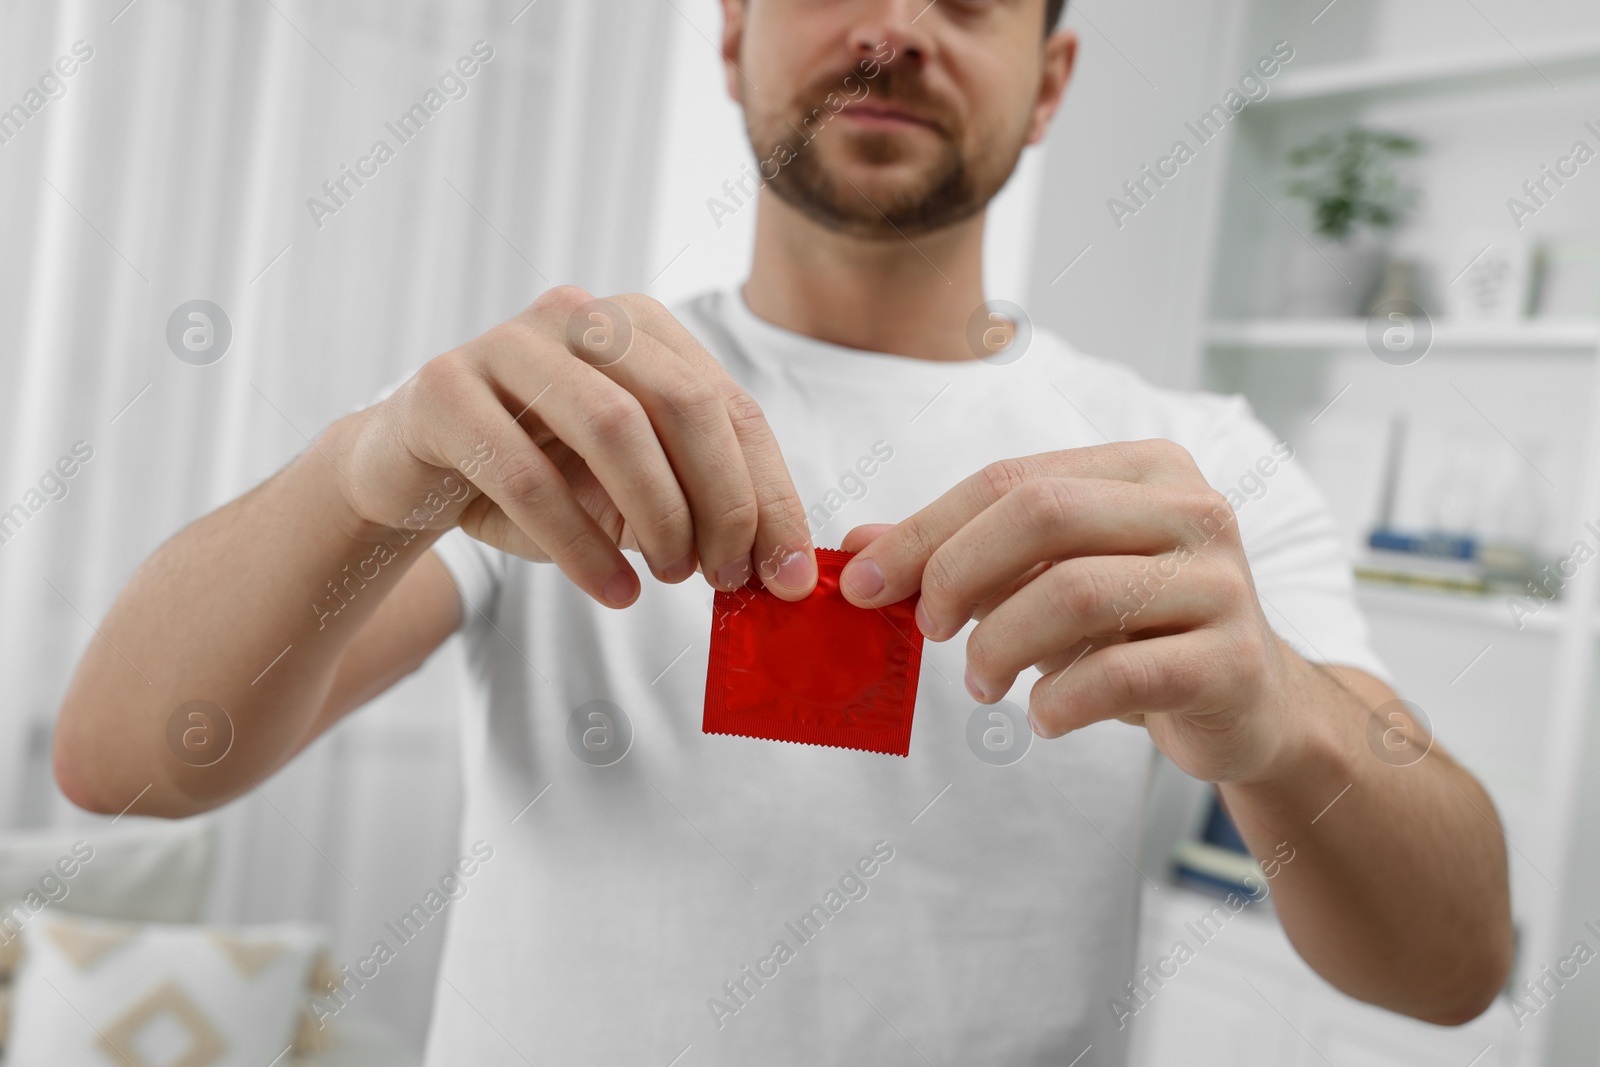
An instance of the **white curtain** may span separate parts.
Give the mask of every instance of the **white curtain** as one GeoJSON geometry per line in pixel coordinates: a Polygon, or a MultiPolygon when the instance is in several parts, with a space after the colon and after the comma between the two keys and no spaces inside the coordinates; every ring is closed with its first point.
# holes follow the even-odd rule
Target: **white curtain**
{"type": "MultiPolygon", "coordinates": [[[[124,580],[165,537],[279,469],[325,425],[426,360],[512,314],[550,284],[573,281],[600,292],[644,288],[651,269],[642,262],[657,154],[664,37],[671,5],[577,0],[93,0],[53,4],[0,0],[0,108],[24,104],[0,146],[0,513],[19,503],[25,512],[0,546],[0,828],[84,821],[55,791],[48,767],[49,729],[72,667],[124,580]],[[220,362],[198,367],[176,359],[165,340],[169,314],[193,298],[219,304],[232,324],[232,344],[220,362]],[[494,52],[471,76],[447,84],[426,126],[403,145],[389,129],[480,41],[494,52]],[[381,139],[395,152],[318,225],[306,203],[381,139]],[[40,478],[81,440],[94,454],[60,491],[40,478]],[[68,76],[47,77],[80,40],[93,53],[68,76]]],[[[344,959],[364,950],[452,861],[460,779],[454,755],[455,665],[448,655],[322,741],[280,777],[221,812],[226,852],[213,912],[221,921],[314,918],[336,930],[344,959]]],[[[437,934],[366,990],[351,1012],[376,1015],[419,1043],[430,1003],[437,934]]],[[[255,565],[242,545],[237,566],[255,565]]]]}

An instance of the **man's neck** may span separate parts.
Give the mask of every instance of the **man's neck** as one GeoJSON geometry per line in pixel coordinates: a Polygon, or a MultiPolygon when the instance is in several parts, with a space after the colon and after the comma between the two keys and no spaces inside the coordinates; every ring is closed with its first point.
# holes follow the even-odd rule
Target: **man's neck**
{"type": "Polygon", "coordinates": [[[984,300],[982,281],[983,213],[938,232],[874,240],[845,236],[817,224],[765,189],[758,202],[757,233],[752,270],[742,292],[755,315],[783,328],[837,345],[933,360],[973,360],[966,338],[968,319],[984,300]]]}

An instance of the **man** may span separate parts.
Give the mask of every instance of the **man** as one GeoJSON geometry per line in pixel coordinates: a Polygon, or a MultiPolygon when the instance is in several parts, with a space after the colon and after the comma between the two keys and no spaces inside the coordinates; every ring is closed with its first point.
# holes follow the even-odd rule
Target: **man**
{"type": "Polygon", "coordinates": [[[662,1063],[794,1064],[868,1062],[1121,1063],[1127,1034],[1113,1004],[1134,974],[1139,814],[1154,749],[1217,788],[1250,847],[1269,866],[1278,913],[1298,951],[1330,982],[1354,996],[1439,1024],[1468,1021],[1488,1005],[1509,969],[1511,936],[1504,848],[1487,794],[1439,748],[1404,769],[1378,758],[1365,739],[1375,710],[1396,699],[1370,649],[1326,504],[1240,399],[1164,392],[1041,333],[1025,351],[1000,319],[1001,345],[971,346],[968,321],[983,302],[980,255],[985,206],[1061,103],[1078,43],[1045,0],[724,0],[724,63],[765,179],[750,280],[668,312],[652,301],[555,288],[508,322],[429,363],[383,401],[340,420],[274,478],[174,537],[130,580],[72,681],[57,734],[56,775],[67,796],[91,810],[135,811],[183,817],[239,796],[462,629],[474,684],[463,732],[468,791],[462,838],[495,848],[453,910],[430,1043],[430,1063],[662,1063]],[[843,529],[844,485],[854,511],[898,520],[849,530],[842,588],[864,610],[915,596],[927,645],[909,758],[701,733],[711,594],[756,581],[788,602],[808,596],[817,580],[811,524],[828,543],[843,529]],[[175,710],[200,699],[224,708],[234,737],[218,761],[176,759],[166,740],[175,710]],[[966,738],[1000,701],[1026,709],[1037,739],[1019,763],[993,767],[966,738]],[[1268,493],[1233,510],[1222,490],[1270,473],[1268,493]],[[132,685],[123,655],[142,666],[150,685],[132,685]]]}

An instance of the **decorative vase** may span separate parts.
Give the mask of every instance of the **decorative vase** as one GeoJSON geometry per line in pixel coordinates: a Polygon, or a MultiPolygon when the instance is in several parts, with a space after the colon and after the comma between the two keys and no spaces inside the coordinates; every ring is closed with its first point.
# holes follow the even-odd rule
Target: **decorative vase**
{"type": "Polygon", "coordinates": [[[1319,241],[1312,245],[1298,239],[1290,246],[1282,275],[1282,288],[1279,302],[1284,316],[1299,318],[1344,318],[1362,315],[1378,282],[1386,255],[1386,243],[1367,231],[1360,231],[1345,242],[1319,241]]]}
{"type": "Polygon", "coordinates": [[[1384,265],[1380,282],[1369,297],[1363,313],[1370,315],[1380,306],[1386,303],[1405,302],[1425,306],[1423,272],[1422,265],[1412,260],[1400,259],[1387,259],[1384,265]]]}

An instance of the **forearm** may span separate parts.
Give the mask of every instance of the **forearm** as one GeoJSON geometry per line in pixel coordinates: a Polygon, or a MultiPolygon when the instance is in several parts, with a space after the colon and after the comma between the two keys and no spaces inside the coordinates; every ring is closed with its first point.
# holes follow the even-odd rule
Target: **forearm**
{"type": "Polygon", "coordinates": [[[56,732],[56,775],[72,800],[93,810],[119,812],[139,794],[138,812],[183,816],[213,807],[249,789],[277,769],[305,743],[325,703],[343,654],[361,625],[438,534],[371,525],[359,519],[346,503],[336,470],[349,422],[332,426],[312,449],[251,492],[190,525],[163,545],[130,579],[88,647],[66,694],[56,732]],[[199,699],[222,707],[232,725],[232,745],[218,762],[198,766],[217,754],[180,753],[169,735],[169,721],[180,706],[199,699]]]}
{"type": "Polygon", "coordinates": [[[1304,959],[1335,986],[1355,997],[1440,1024],[1461,1023],[1481,1012],[1503,983],[1513,955],[1505,848],[1494,806],[1479,784],[1436,745],[1408,767],[1378,759],[1366,742],[1369,706],[1348,688],[1286,649],[1290,676],[1280,714],[1300,719],[1302,742],[1267,780],[1220,786],[1227,809],[1255,855],[1265,862],[1282,842],[1294,850],[1292,861],[1273,868],[1272,894],[1284,928],[1304,959]]]}

